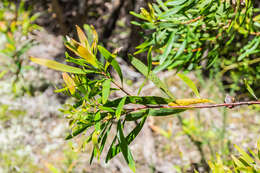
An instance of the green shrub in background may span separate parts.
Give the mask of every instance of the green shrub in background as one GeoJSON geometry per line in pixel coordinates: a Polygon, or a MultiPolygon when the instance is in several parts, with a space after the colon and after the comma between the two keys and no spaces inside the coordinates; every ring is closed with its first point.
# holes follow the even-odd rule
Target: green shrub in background
{"type": "Polygon", "coordinates": [[[165,2],[161,0],[156,0],[156,3],[148,4],[149,10],[142,8],[140,13],[131,12],[131,14],[142,20],[138,22],[133,20],[132,24],[139,26],[143,29],[143,36],[145,41],[137,47],[135,54],[146,52],[151,48],[153,53],[153,63],[157,65],[153,71],[158,72],[165,69],[173,69],[189,71],[196,69],[211,70],[214,76],[219,75],[224,76],[223,80],[227,87],[236,91],[240,90],[243,85],[243,78],[246,78],[251,85],[259,92],[260,74],[260,59],[259,55],[260,51],[260,17],[259,13],[260,9],[253,6],[256,1],[246,0],[242,1],[220,0],[169,0],[165,2]]]}
{"type": "Polygon", "coordinates": [[[13,91],[16,92],[16,85],[18,81],[22,81],[24,71],[33,68],[27,65],[28,59],[25,54],[30,48],[37,43],[29,36],[34,30],[40,29],[40,27],[33,23],[40,15],[37,13],[33,15],[31,14],[31,10],[25,8],[25,1],[20,1],[22,2],[16,4],[7,0],[0,1],[0,41],[1,45],[0,50],[1,57],[0,62],[0,71],[2,76],[6,73],[10,73],[14,76],[13,83],[13,91]]]}

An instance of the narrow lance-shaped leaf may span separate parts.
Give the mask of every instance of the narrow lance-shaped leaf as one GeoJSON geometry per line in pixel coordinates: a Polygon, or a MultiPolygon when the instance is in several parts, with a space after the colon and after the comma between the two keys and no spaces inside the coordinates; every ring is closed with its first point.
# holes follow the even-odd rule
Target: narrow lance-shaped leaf
{"type": "Polygon", "coordinates": [[[184,51],[187,43],[187,40],[185,39],[180,47],[177,52],[174,58],[178,58],[184,51]]]}
{"type": "Polygon", "coordinates": [[[253,97],[257,100],[258,100],[258,99],[255,94],[253,90],[248,83],[248,82],[245,78],[244,80],[246,87],[246,88],[253,97]]]}
{"type": "Polygon", "coordinates": [[[173,0],[175,1],[170,1],[165,4],[168,6],[176,6],[182,4],[188,0],[173,0]]]}
{"type": "MultiPolygon", "coordinates": [[[[116,141],[117,137],[115,134],[115,137],[114,137],[112,142],[109,148],[109,150],[106,157],[105,163],[107,163],[110,159],[111,153],[113,156],[113,153],[117,151],[115,151],[116,146],[114,145],[116,141]]],[[[117,149],[119,150],[118,153],[120,152],[120,148],[117,149]]]]}
{"type": "Polygon", "coordinates": [[[110,93],[110,89],[111,79],[108,79],[104,81],[102,87],[102,102],[104,105],[107,101],[110,93]]]}
{"type": "Polygon", "coordinates": [[[254,161],[254,159],[249,156],[251,155],[249,155],[242,149],[236,145],[235,146],[235,147],[239,152],[240,153],[242,158],[243,158],[243,160],[249,164],[253,163],[254,161]]]}
{"type": "Polygon", "coordinates": [[[165,84],[152,72],[148,75],[148,69],[146,65],[142,63],[142,62],[131,55],[129,55],[129,57],[133,66],[140,72],[145,76],[149,76],[148,77],[148,79],[149,79],[168,96],[169,96],[174,102],[175,98],[171,92],[169,90],[165,84]]]}
{"type": "Polygon", "coordinates": [[[97,47],[98,41],[98,35],[94,27],[91,25],[91,28],[93,36],[93,42],[91,47],[93,51],[95,51],[97,47]]]}
{"type": "Polygon", "coordinates": [[[164,52],[160,57],[160,64],[162,64],[165,60],[169,54],[171,52],[175,37],[175,32],[172,32],[167,43],[167,45],[164,51],[164,52]]]}
{"type": "Polygon", "coordinates": [[[75,86],[76,86],[74,81],[67,73],[63,72],[62,75],[63,79],[69,90],[72,95],[75,93],[75,86]]]}
{"type": "MultiPolygon", "coordinates": [[[[145,105],[148,104],[154,105],[163,104],[167,104],[172,101],[171,99],[155,96],[124,96],[127,97],[124,104],[130,104],[128,103],[137,104],[145,105]]],[[[118,106],[119,102],[124,98],[120,98],[110,101],[109,101],[103,106],[110,107],[114,107],[118,106]]]]}
{"type": "Polygon", "coordinates": [[[90,162],[92,162],[94,156],[95,158],[98,153],[98,158],[100,156],[100,152],[98,144],[98,132],[95,130],[92,136],[93,150],[92,154],[93,156],[91,158],[90,162]]]}
{"type": "Polygon", "coordinates": [[[90,48],[88,41],[88,40],[85,34],[82,30],[77,24],[76,26],[77,32],[80,43],[84,46],[88,48],[90,48]]]}
{"type": "MultiPolygon", "coordinates": [[[[142,119],[138,125],[127,135],[126,140],[128,145],[134,140],[141,130],[147,118],[147,116],[148,110],[144,110],[142,113],[143,118],[142,119]]],[[[117,155],[118,154],[120,153],[120,148],[119,144],[114,147],[110,147],[110,148],[107,155],[106,162],[107,162],[117,155]]]]}
{"type": "Polygon", "coordinates": [[[183,74],[180,74],[179,72],[178,76],[189,86],[197,97],[200,98],[200,96],[197,88],[193,81],[189,78],[183,74]]]}
{"type": "Polygon", "coordinates": [[[110,64],[111,64],[118,74],[121,80],[121,83],[123,83],[123,77],[122,72],[120,67],[115,59],[115,56],[113,55],[107,50],[103,47],[99,45],[98,44],[98,49],[100,52],[110,64]]]}
{"type": "Polygon", "coordinates": [[[186,6],[184,5],[179,5],[175,7],[170,9],[170,10],[167,11],[162,13],[163,14],[159,14],[161,15],[157,18],[161,19],[166,18],[177,13],[183,8],[186,6]]]}
{"type": "Polygon", "coordinates": [[[242,168],[246,166],[238,159],[236,157],[232,155],[233,156],[231,156],[233,160],[236,165],[242,168]]]}
{"type": "Polygon", "coordinates": [[[78,135],[84,131],[89,127],[93,125],[94,124],[83,124],[82,126],[78,127],[77,128],[77,129],[67,136],[66,136],[65,140],[68,140],[78,135]]]}
{"type": "Polygon", "coordinates": [[[95,115],[94,122],[95,120],[95,132],[96,130],[99,134],[101,128],[101,124],[100,119],[101,121],[101,114],[99,110],[95,115]]]}
{"type": "Polygon", "coordinates": [[[163,10],[168,11],[168,9],[165,5],[162,0],[156,0],[157,2],[163,10]]]}
{"type": "Polygon", "coordinates": [[[203,99],[191,98],[189,99],[179,99],[175,100],[174,104],[173,102],[172,102],[167,105],[171,106],[186,106],[194,104],[203,103],[212,103],[214,102],[208,99],[203,99]]]}
{"type": "Polygon", "coordinates": [[[117,138],[119,143],[120,149],[128,165],[133,172],[135,172],[135,163],[131,152],[128,146],[128,144],[124,136],[122,128],[121,121],[118,121],[117,132],[117,138]]]}
{"type": "Polygon", "coordinates": [[[153,46],[152,48],[152,45],[149,49],[147,56],[148,70],[148,75],[152,69],[152,55],[151,54],[153,46]]]}
{"type": "Polygon", "coordinates": [[[166,116],[176,114],[184,111],[188,109],[179,109],[165,108],[161,108],[159,109],[150,109],[149,112],[149,116],[166,116]]]}
{"type": "Polygon", "coordinates": [[[130,11],[130,14],[136,17],[141,19],[146,20],[146,19],[143,15],[135,13],[136,12],[130,11]]]}
{"type": "Polygon", "coordinates": [[[260,159],[260,141],[258,139],[257,144],[257,154],[259,161],[260,159]]]}
{"type": "Polygon", "coordinates": [[[109,127],[105,133],[101,141],[100,150],[100,152],[102,152],[104,148],[107,138],[108,135],[113,124],[112,122],[109,127]]]}
{"type": "Polygon", "coordinates": [[[46,66],[49,68],[59,71],[67,72],[71,73],[80,74],[85,74],[85,73],[82,69],[67,65],[59,63],[55,61],[47,59],[43,59],[39,58],[30,57],[30,60],[35,63],[46,66]]]}
{"type": "Polygon", "coordinates": [[[115,114],[117,119],[119,119],[122,111],[125,104],[125,101],[127,97],[123,97],[121,101],[119,103],[115,114]]]}

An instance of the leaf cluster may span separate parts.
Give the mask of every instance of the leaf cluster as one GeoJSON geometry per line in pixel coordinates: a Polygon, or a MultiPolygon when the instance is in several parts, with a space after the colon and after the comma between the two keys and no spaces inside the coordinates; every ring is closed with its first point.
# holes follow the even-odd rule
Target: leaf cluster
{"type": "MultiPolygon", "coordinates": [[[[187,109],[179,109],[160,106],[161,105],[188,105],[200,103],[210,102],[210,100],[204,99],[176,99],[163,82],[152,72],[150,67],[145,65],[139,60],[131,55],[128,55],[133,66],[154,83],[167,97],[149,96],[136,96],[132,95],[123,88],[123,78],[122,71],[116,59],[116,54],[111,53],[105,48],[98,44],[98,36],[93,26],[84,25],[86,35],[80,27],[76,26],[79,42],[72,38],[66,37],[65,45],[71,52],[66,54],[66,61],[77,65],[78,67],[62,64],[52,60],[31,57],[31,61],[48,67],[63,72],[62,76],[64,81],[64,87],[56,90],[56,92],[63,92],[71,96],[75,100],[75,104],[66,106],[62,111],[69,120],[71,131],[65,139],[71,139],[81,134],[84,141],[81,146],[83,150],[86,144],[91,142],[93,146],[92,154],[90,161],[91,163],[94,157],[99,158],[103,150],[113,125],[116,130],[116,134],[114,134],[113,141],[110,145],[106,158],[106,163],[119,153],[122,152],[123,155],[130,168],[135,172],[135,165],[133,157],[129,148],[130,143],[134,140],[141,130],[148,116],[167,116],[185,111],[187,109]],[[110,99],[111,93],[120,89],[125,95],[115,99],[110,99]],[[135,121],[136,125],[127,135],[124,131],[127,123],[135,121]],[[111,66],[120,77],[121,83],[117,83],[113,77],[110,68],[111,66]],[[99,55],[106,60],[103,62],[98,60],[99,55]],[[76,57],[69,54],[73,53],[76,57]]],[[[199,97],[197,88],[192,81],[182,74],[181,76],[184,80],[193,90],[199,97]]],[[[150,62],[150,55],[148,54],[148,61],[150,62]]]]}

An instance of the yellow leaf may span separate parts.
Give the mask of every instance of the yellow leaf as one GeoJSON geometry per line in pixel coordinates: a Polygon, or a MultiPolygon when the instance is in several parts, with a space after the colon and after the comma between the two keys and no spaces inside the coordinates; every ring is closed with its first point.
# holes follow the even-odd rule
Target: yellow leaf
{"type": "Polygon", "coordinates": [[[49,68],[54,69],[60,71],[72,73],[82,74],[86,74],[85,73],[82,69],[75,67],[59,63],[55,61],[47,59],[43,59],[39,58],[30,57],[30,60],[35,63],[49,67],[49,68]]]}
{"type": "Polygon", "coordinates": [[[192,98],[188,99],[179,99],[175,100],[175,102],[176,103],[172,102],[167,105],[172,106],[186,106],[194,104],[203,103],[213,103],[213,101],[206,99],[199,99],[195,98],[192,98]]]}
{"type": "Polygon", "coordinates": [[[77,50],[77,54],[81,57],[85,59],[86,59],[86,61],[95,67],[96,67],[98,66],[96,61],[96,57],[94,56],[90,50],[91,49],[88,49],[80,45],[78,45],[77,50]]]}
{"type": "Polygon", "coordinates": [[[98,35],[94,27],[93,26],[92,24],[91,26],[93,37],[93,42],[91,47],[93,51],[96,50],[98,41],[98,35]]]}
{"type": "Polygon", "coordinates": [[[73,95],[75,92],[75,86],[76,86],[74,81],[68,74],[64,72],[63,74],[62,72],[62,76],[64,81],[69,89],[70,93],[73,95]]]}
{"type": "Polygon", "coordinates": [[[77,55],[85,59],[87,62],[95,67],[97,67],[98,66],[96,60],[96,58],[91,51],[90,48],[86,47],[85,47],[80,43],[76,41],[73,39],[69,38],[68,40],[69,44],[65,44],[66,47],[77,55]]]}
{"type": "Polygon", "coordinates": [[[81,44],[87,48],[90,48],[89,45],[87,38],[85,34],[82,30],[78,25],[76,25],[77,33],[81,44]]]}
{"type": "Polygon", "coordinates": [[[96,131],[95,130],[92,136],[92,141],[94,145],[97,144],[98,144],[98,132],[96,131]]]}

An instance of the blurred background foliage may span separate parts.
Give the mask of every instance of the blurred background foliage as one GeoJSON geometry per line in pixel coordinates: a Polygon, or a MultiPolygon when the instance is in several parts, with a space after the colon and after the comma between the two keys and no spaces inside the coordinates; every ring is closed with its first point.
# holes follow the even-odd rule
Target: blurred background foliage
{"type": "MultiPolygon", "coordinates": [[[[209,93],[208,97],[216,101],[222,102],[226,92],[232,93],[239,100],[254,100],[246,90],[245,79],[253,89],[256,95],[259,96],[260,89],[260,65],[259,61],[260,21],[259,12],[260,2],[254,1],[187,0],[163,1],[142,0],[138,1],[130,0],[26,0],[1,0],[0,5],[0,40],[1,44],[0,67],[0,90],[5,91],[3,81],[11,82],[11,92],[23,99],[24,95],[34,96],[33,80],[26,84],[28,78],[23,77],[24,72],[38,73],[40,71],[29,64],[27,51],[37,45],[34,35],[36,31],[42,27],[51,34],[76,37],[75,25],[83,26],[85,23],[94,25],[102,43],[110,52],[122,46],[118,56],[129,63],[128,54],[132,53],[141,60],[146,61],[146,53],[152,45],[153,65],[153,70],[159,74],[168,70],[191,72],[193,77],[199,89],[205,93],[209,93]]],[[[228,168],[232,170],[253,172],[259,170],[258,164],[259,160],[257,150],[251,152],[250,148],[254,148],[259,130],[259,107],[253,106],[246,109],[227,111],[224,107],[215,112],[196,111],[177,116],[173,119],[166,118],[158,119],[149,127],[153,134],[150,140],[157,142],[156,147],[157,156],[159,160],[165,161],[164,165],[170,163],[172,172],[192,172],[196,169],[200,172],[207,172],[210,168],[218,172],[228,172],[228,168]],[[238,142],[251,143],[246,152],[250,153],[249,157],[239,150],[240,155],[230,156],[237,151],[232,145],[238,142]],[[187,161],[185,154],[194,152],[199,159],[187,161]],[[168,157],[183,161],[183,163],[173,162],[163,160],[168,157]],[[181,145],[187,145],[190,150],[184,151],[181,145]],[[245,138],[240,140],[239,133],[245,138]],[[202,116],[210,114],[220,116],[202,116]],[[181,136],[181,142],[177,139],[181,136]],[[241,126],[246,126],[243,130],[241,126]],[[172,145],[178,143],[176,147],[172,145]]],[[[90,169],[86,168],[83,157],[90,158],[91,154],[81,155],[71,143],[62,145],[63,147],[56,158],[46,157],[40,146],[32,152],[27,146],[36,145],[25,141],[24,145],[16,146],[11,149],[0,148],[0,171],[11,172],[86,172],[110,171],[105,166],[96,162],[90,169]],[[30,153],[41,155],[44,161],[35,159],[30,153]]],[[[25,128],[28,124],[23,120],[31,110],[22,106],[17,108],[16,100],[12,100],[7,104],[1,99],[0,104],[1,136],[5,133],[11,135],[10,129],[20,123],[25,128]]],[[[179,97],[193,96],[183,85],[176,82],[176,78],[169,75],[166,84],[179,86],[179,97]]],[[[149,164],[149,172],[159,172],[164,169],[153,163],[143,163],[142,159],[136,160],[142,165],[149,164]]],[[[138,82],[138,75],[127,76],[127,82],[133,86],[138,82]]],[[[57,119],[52,112],[46,117],[40,117],[42,122],[57,119]]],[[[65,49],[61,49],[54,59],[62,61],[65,49]]],[[[121,172],[125,169],[115,163],[113,168],[114,172],[121,172]]],[[[59,96],[59,103],[64,103],[67,97],[59,96]]],[[[47,83],[40,92],[45,92],[51,83],[47,83]]],[[[50,103],[42,105],[46,111],[50,103]]],[[[82,142],[77,139],[74,145],[78,145],[82,142]]],[[[54,84],[61,86],[59,81],[54,84]]],[[[33,133],[30,129],[28,133],[33,133]]],[[[65,137],[61,135],[59,139],[65,137]]],[[[32,114],[40,114],[36,112],[32,114]]],[[[43,125],[35,125],[39,127],[43,125]]]]}
{"type": "Polygon", "coordinates": [[[17,89],[20,90],[18,93],[22,94],[27,91],[28,93],[28,87],[26,88],[25,80],[23,74],[26,70],[30,70],[32,67],[28,65],[28,58],[24,55],[30,48],[36,44],[35,40],[29,36],[33,31],[41,29],[39,28],[41,27],[34,23],[37,18],[39,17],[39,13],[32,14],[30,9],[25,10],[25,1],[22,1],[18,4],[5,0],[3,0],[0,5],[1,5],[0,14],[0,40],[1,44],[0,51],[2,57],[1,60],[2,65],[0,67],[1,74],[1,78],[8,77],[13,78],[12,85],[12,89],[14,93],[17,93],[17,89]]]}

